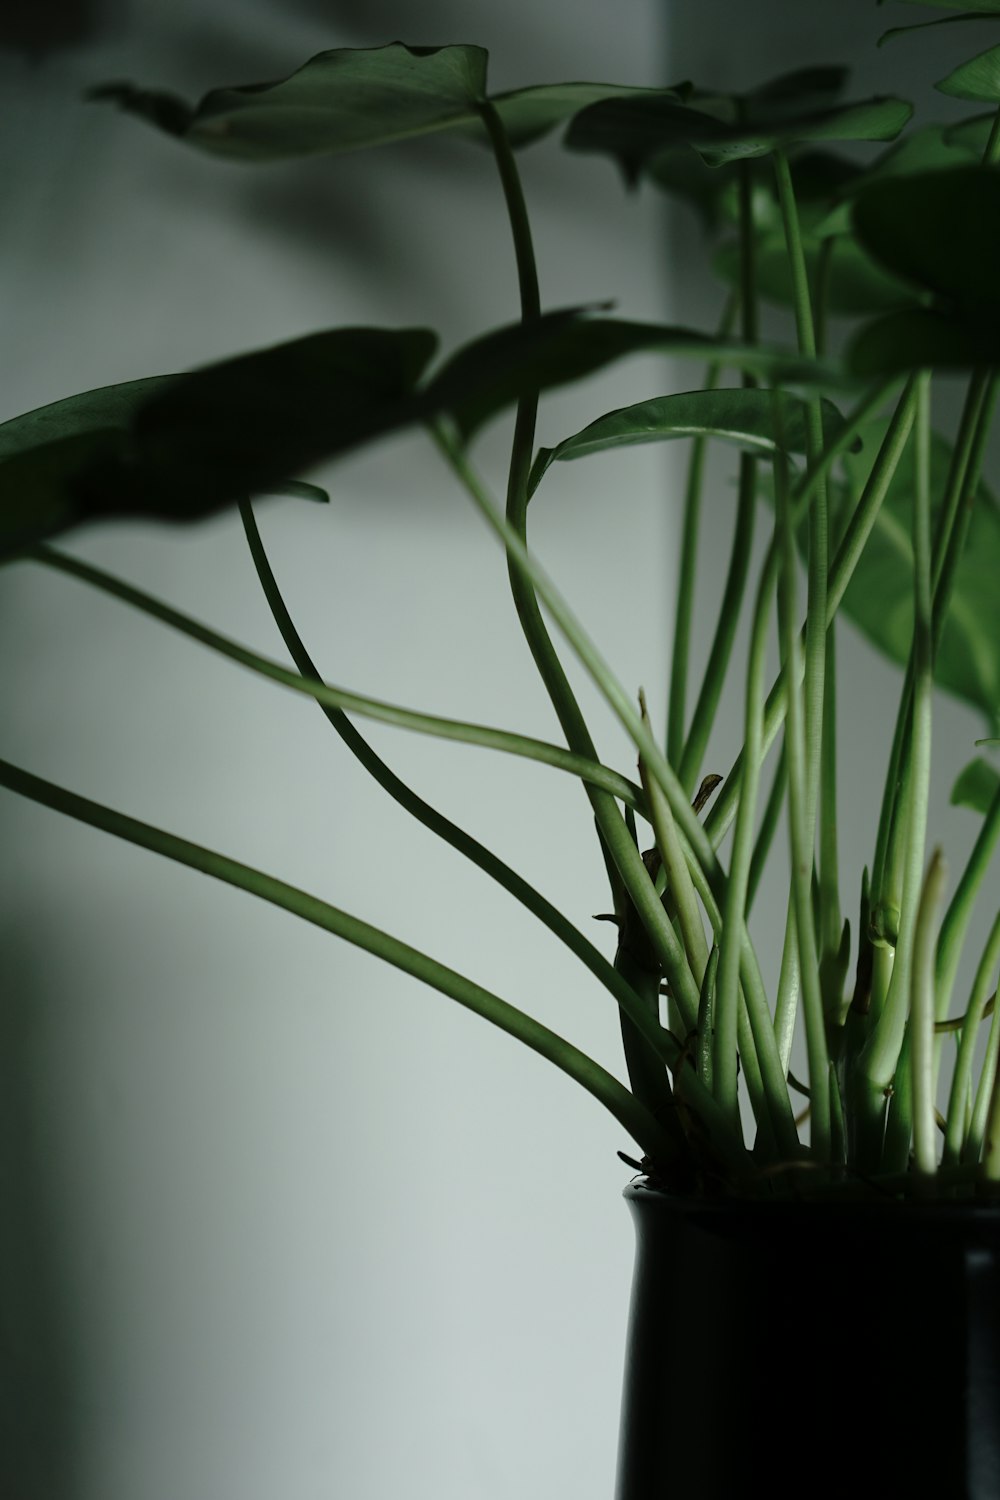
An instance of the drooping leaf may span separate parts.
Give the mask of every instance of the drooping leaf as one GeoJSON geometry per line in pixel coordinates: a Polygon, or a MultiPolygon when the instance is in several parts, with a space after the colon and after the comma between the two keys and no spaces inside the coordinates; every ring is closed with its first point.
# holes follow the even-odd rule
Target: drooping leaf
{"type": "Polygon", "coordinates": [[[960,65],[934,85],[941,93],[954,97],[975,101],[993,103],[1000,101],[1000,46],[996,46],[960,65]]]}
{"type": "Polygon", "coordinates": [[[86,394],[15,419],[0,429],[0,557],[97,516],[132,515],[188,521],[255,494],[288,488],[288,476],[394,429],[449,416],[466,440],[487,420],[526,393],[571,382],[631,353],[659,349],[754,371],[779,382],[835,386],[844,379],[840,367],[766,348],[721,341],[681,328],[597,318],[573,308],[487,334],[459,350],[421,385],[437,339],[427,330],[338,329],[223,361],[191,373],[86,394]]]}
{"type": "Polygon", "coordinates": [[[565,140],[572,150],[609,152],[621,162],[628,176],[637,177],[660,153],[686,146],[696,150],[709,165],[718,166],[734,160],[762,156],[780,146],[798,142],[832,140],[882,140],[895,138],[913,112],[910,105],[896,98],[880,98],[853,104],[795,109],[787,95],[776,98],[765,89],[748,98],[745,118],[736,121],[735,101],[723,101],[710,109],[679,103],[674,92],[600,101],[574,117],[565,140]]]}
{"type": "MultiPolygon", "coordinates": [[[[751,453],[772,455],[778,450],[798,455],[806,451],[806,403],[798,398],[759,389],[725,388],[689,392],[659,397],[610,412],[552,448],[541,448],[535,460],[529,481],[529,494],[534,492],[551,462],[572,460],[612,448],[680,438],[705,437],[720,439],[751,453]]],[[[844,422],[833,403],[823,400],[824,433],[828,441],[835,439],[844,422]]]]}
{"type": "Polygon", "coordinates": [[[959,775],[953,787],[950,800],[952,805],[967,807],[982,814],[987,813],[1000,785],[1000,773],[981,757],[970,762],[959,775]]]}
{"type": "Polygon", "coordinates": [[[488,335],[463,348],[446,363],[426,388],[425,399],[437,411],[448,411],[466,440],[497,411],[517,400],[525,391],[550,389],[591,374],[607,364],[635,353],[655,350],[705,361],[717,361],[731,368],[756,373],[780,385],[801,385],[834,389],[844,383],[843,372],[834,363],[805,360],[779,349],[710,337],[679,327],[582,316],[578,310],[549,314],[530,325],[515,325],[488,335]]]}
{"type": "MultiPolygon", "coordinates": [[[[935,666],[936,683],[983,712],[992,733],[1000,718],[1000,515],[996,500],[981,482],[975,496],[967,540],[955,577],[950,607],[935,666]]],[[[913,638],[913,574],[912,551],[913,465],[904,458],[898,468],[841,606],[876,646],[900,664],[907,662],[913,638]]],[[[935,433],[931,445],[932,526],[937,521],[951,458],[951,444],[935,433]]],[[[874,422],[863,431],[866,456],[877,452],[885,430],[885,422],[874,422]]],[[[867,474],[866,460],[847,454],[843,463],[856,489],[867,474]]]]}
{"type": "Polygon", "coordinates": [[[951,170],[913,174],[879,182],[858,195],[853,210],[854,227],[865,248],[888,269],[938,296],[978,321],[983,315],[1000,320],[1000,286],[996,274],[996,248],[1000,240],[1000,173],[991,168],[965,165],[951,170]]]}
{"type": "MultiPolygon", "coordinates": [[[[260,161],[345,152],[448,130],[470,133],[485,141],[479,107],[487,95],[487,51],[477,46],[413,47],[397,42],[374,49],[335,49],[318,54],[284,80],[211,90],[194,108],[174,96],[117,82],[93,90],[90,97],[109,100],[205,152],[245,161],[260,161]]],[[[504,92],[492,98],[513,143],[520,145],[535,139],[595,101],[619,95],[643,94],[648,91],[620,85],[571,81],[504,92]]]]}

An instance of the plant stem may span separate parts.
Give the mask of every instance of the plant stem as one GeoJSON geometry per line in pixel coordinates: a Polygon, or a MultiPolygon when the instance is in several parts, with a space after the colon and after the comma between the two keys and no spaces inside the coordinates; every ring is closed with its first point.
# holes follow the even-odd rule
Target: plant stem
{"type": "Polygon", "coordinates": [[[802,988],[811,1099],[811,1137],[813,1152],[820,1161],[831,1160],[830,1072],[821,994],[812,907],[812,847],[808,819],[808,766],[805,738],[804,705],[800,696],[798,658],[801,648],[795,625],[795,541],[787,487],[786,462],[779,458],[775,465],[775,487],[781,555],[780,587],[782,596],[781,621],[789,687],[785,736],[789,781],[789,815],[791,840],[792,886],[802,988]]]}
{"type": "MultiPolygon", "coordinates": [[[[679,779],[690,797],[700,775],[703,759],[725,682],[745,592],[751,557],[757,501],[757,461],[751,454],[740,454],[737,512],[725,585],[710,653],[697,703],[679,762],[679,779]]],[[[751,169],[749,162],[741,161],[738,174],[741,287],[740,292],[741,334],[748,345],[758,340],[758,319],[751,169]]],[[[756,385],[753,377],[745,373],[742,382],[745,389],[756,385]]]]}
{"type": "Polygon", "coordinates": [[[761,820],[751,862],[748,880],[746,906],[748,916],[753,904],[775,835],[784,803],[787,784],[787,758],[783,744],[779,752],[772,782],[761,820]]]}
{"type": "MultiPolygon", "coordinates": [[[[640,755],[639,770],[656,842],[666,877],[667,887],[677,911],[677,921],[689,966],[700,993],[709,954],[704,929],[687,863],[678,838],[676,827],[669,804],[657,782],[648,775],[640,755]]],[[[644,695],[640,690],[640,702],[643,721],[652,732],[644,695]]]]}
{"type": "MultiPolygon", "coordinates": [[[[555,907],[501,859],[424,800],[396,776],[342,711],[320,702],[322,712],[355,757],[392,798],[413,817],[492,878],[542,922],[572,952],[610,992],[635,1025],[642,1027],[645,1013],[641,1000],[605,956],[555,907]]],[[[319,684],[322,679],[291,618],[267,558],[250,502],[244,502],[239,508],[251,554],[266,599],[284,643],[301,675],[319,684]]]]}
{"type": "Polygon", "coordinates": [[[930,534],[930,448],[929,373],[921,373],[917,380],[918,402],[915,432],[915,472],[913,532],[914,572],[913,723],[910,750],[911,774],[905,791],[906,802],[899,807],[907,816],[906,854],[901,897],[899,932],[886,1003],[857,1062],[870,1106],[873,1110],[893,1079],[903,1037],[909,1000],[918,906],[922,886],[930,769],[933,660],[930,534]]]}
{"type": "MultiPolygon", "coordinates": [[[[900,399],[881,448],[832,565],[828,584],[827,621],[832,621],[881,507],[912,427],[915,404],[911,380],[900,399]]],[[[792,498],[794,528],[798,529],[820,475],[825,474],[884,400],[891,386],[885,384],[862,399],[833,443],[827,445],[818,465],[810,465],[792,498]]],[[[742,758],[738,756],[706,821],[706,832],[713,845],[719,845],[735,815],[740,793],[742,758]]],[[[784,662],[765,702],[764,729],[764,752],[770,748],[785,717],[789,663],[784,662]]]]}
{"type": "MultiPolygon", "coordinates": [[[[667,757],[677,768],[681,764],[685,738],[686,700],[702,494],[708,442],[703,435],[692,440],[686,479],[681,547],[677,577],[677,591],[668,700],[667,757]]],[[[734,294],[727,301],[718,329],[718,338],[725,338],[731,332],[738,300],[734,294]]],[[[719,386],[723,367],[720,362],[709,366],[704,377],[704,389],[713,390],[719,386]]]]}
{"type": "Polygon", "coordinates": [[[990,805],[941,927],[937,947],[935,985],[937,1001],[936,1016],[939,1021],[947,1018],[955,978],[970,918],[1000,834],[1000,786],[990,805]]]}
{"type": "Polygon", "coordinates": [[[763,699],[767,657],[767,628],[774,585],[776,552],[772,549],[763,568],[756,595],[748,659],[744,723],[744,775],[722,915],[715,1011],[714,1073],[716,1094],[725,1107],[737,1110],[737,1037],[740,1006],[739,981],[741,938],[746,918],[747,893],[753,848],[757,795],[762,758],[763,699]]]}
{"type": "Polygon", "coordinates": [[[640,788],[610,769],[555,745],[494,728],[417,712],[325,683],[311,680],[233,641],[140,590],[81,560],[40,546],[9,560],[36,562],[87,583],[154,618],[221,655],[270,680],[330,707],[431,736],[493,749],[540,762],[591,783],[645,812],[645,802],[640,788]]]}
{"type": "Polygon", "coordinates": [[[935,1107],[936,1099],[934,969],[934,921],[941,902],[947,875],[947,867],[939,849],[935,850],[927,870],[916,919],[911,972],[910,1010],[914,1153],[917,1173],[932,1177],[937,1168],[937,1153],[935,1107]]]}
{"type": "Polygon", "coordinates": [[[966,1013],[950,1091],[942,1165],[949,1166],[964,1160],[978,1158],[983,1132],[981,1100],[988,1100],[996,1070],[996,1051],[993,1034],[997,1027],[997,1008],[995,1010],[972,1117],[967,1128],[965,1104],[972,1073],[978,1032],[990,990],[990,982],[1000,962],[1000,913],[997,914],[978,965],[966,1013]]]}
{"type": "Polygon", "coordinates": [[[0,760],[0,784],[38,803],[257,896],[369,952],[480,1015],[550,1061],[597,1098],[640,1146],[654,1157],[669,1163],[677,1159],[678,1145],[647,1109],[599,1064],[545,1026],[471,980],[377,928],[289,884],[232,859],[82,797],[0,760]]]}

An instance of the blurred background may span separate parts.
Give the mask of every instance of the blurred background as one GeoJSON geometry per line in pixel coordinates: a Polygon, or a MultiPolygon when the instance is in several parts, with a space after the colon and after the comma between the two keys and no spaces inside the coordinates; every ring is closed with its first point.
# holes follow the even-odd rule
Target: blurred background
{"type": "MultiPolygon", "coordinates": [[[[472,1015],[292,917],[4,793],[0,802],[0,1493],[14,1500],[453,1499],[611,1495],[632,1248],[620,1127],[568,1080],[472,1015]]],[[[658,85],[686,77],[736,89],[810,62],[853,63],[856,94],[918,90],[925,120],[949,111],[926,90],[946,69],[949,40],[875,52],[877,33],[914,11],[864,0],[696,0],[557,3],[357,0],[56,0],[6,6],[0,24],[4,114],[0,419],[90,387],[173,370],[338,323],[429,324],[449,347],[517,314],[516,283],[502,203],[487,153],[446,139],[251,170],[199,155],[81,95],[90,85],[121,77],[195,98],[213,85],[279,78],[327,47],[474,42],[490,48],[493,89],[573,77],[658,85]]],[[[357,767],[316,709],[71,581],[23,565],[3,572],[5,757],[86,795],[273,872],[428,950],[544,1020],[624,1077],[612,1002],[517,905],[396,809],[357,767]]],[[[268,501],[258,516],[293,617],[329,680],[428,711],[559,737],[507,600],[503,555],[420,435],[405,435],[323,471],[330,507],[268,501]]],[[[532,511],[537,551],[629,689],[644,684],[658,722],[665,711],[683,453],[647,447],[554,471],[532,511]]],[[[610,162],[565,154],[549,140],[520,158],[548,305],[615,299],[622,315],[712,325],[719,311],[695,221],[646,191],[628,195],[610,162]]],[[[560,774],[481,751],[361,726],[399,775],[518,868],[585,929],[609,899],[583,795],[560,774]]],[[[67,545],[263,652],[282,655],[235,517],[189,530],[103,525],[67,545]]],[[[843,900],[851,915],[871,842],[899,677],[844,630],[839,669],[856,706],[842,717],[843,900]]],[[[645,358],[546,400],[539,439],[551,444],[610,407],[700,382],[700,372],[645,358]]],[[[949,788],[981,727],[945,700],[937,722],[934,829],[959,867],[974,821],[947,808],[949,788]]],[[[766,975],[776,974],[786,905],[780,856],[754,928],[766,975]]],[[[705,657],[724,565],[705,525],[694,678],[705,657]]],[[[705,767],[727,771],[741,739],[740,656],[705,767]]],[[[633,756],[581,681],[603,755],[628,771],[633,756]]],[[[499,492],[510,429],[498,422],[476,457],[499,492]]],[[[723,531],[733,496],[721,468],[710,496],[723,531]]]]}

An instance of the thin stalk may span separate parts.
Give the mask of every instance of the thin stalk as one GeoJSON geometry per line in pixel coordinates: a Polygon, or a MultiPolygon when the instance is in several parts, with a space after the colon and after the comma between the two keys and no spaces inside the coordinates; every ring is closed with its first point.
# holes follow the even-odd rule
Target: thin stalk
{"type": "MultiPolygon", "coordinates": [[[[676,995],[681,986],[682,954],[645,867],[614,800],[593,787],[587,789],[604,857],[615,866],[676,995]]],[[[545,625],[530,572],[518,566],[508,550],[508,573],[513,601],[525,639],[571,750],[590,759],[595,753],[592,737],[545,625]]],[[[540,314],[540,297],[531,229],[516,162],[500,116],[491,102],[483,101],[481,111],[497,165],[509,221],[517,265],[522,321],[529,322],[540,314]]],[[[506,496],[506,517],[509,528],[522,543],[527,541],[527,484],[533,450],[538,392],[523,394],[517,405],[506,496]]],[[[652,1108],[661,1104],[661,1092],[655,1087],[656,1061],[626,1017],[622,1018],[622,1040],[631,1081],[652,1108]]],[[[645,976],[646,989],[653,989],[650,975],[645,976]]]]}
{"type": "Polygon", "coordinates": [[[795,545],[785,463],[779,459],[775,465],[775,486],[781,551],[779,587],[783,596],[780,617],[783,630],[783,649],[790,681],[785,736],[788,762],[792,889],[801,976],[811,1099],[811,1140],[814,1154],[823,1162],[831,1159],[830,1061],[827,1048],[812,909],[812,844],[808,822],[808,763],[806,750],[804,704],[800,695],[798,661],[801,645],[793,623],[796,614],[795,545]]]}
{"type": "Polygon", "coordinates": [[[967,1145],[974,1148],[973,1160],[977,1159],[982,1137],[981,1124],[976,1137],[972,1135],[977,1123],[976,1109],[981,1095],[988,1099],[995,1071],[996,1053],[992,1045],[997,1011],[995,1007],[987,1053],[992,1067],[984,1060],[971,1121],[966,1122],[966,1101],[971,1084],[978,1031],[990,992],[990,983],[1000,961],[1000,913],[997,914],[978,965],[962,1029],[958,1053],[953,1074],[946,1121],[945,1143],[942,1158],[942,1166],[954,1165],[967,1158],[967,1145]]]}
{"type": "MultiPolygon", "coordinates": [[[[393,773],[342,711],[320,702],[321,711],[354,756],[398,805],[503,887],[575,954],[614,997],[635,1025],[641,1026],[644,1013],[640,999],[605,956],[556,908],[499,857],[425,801],[393,773]]],[[[251,555],[271,614],[294,663],[303,676],[319,684],[321,676],[291,618],[266,555],[250,502],[245,502],[239,507],[251,555]]]]}
{"type": "MultiPolygon", "coordinates": [[[[751,454],[740,454],[737,510],[725,585],[705,674],[679,764],[679,779],[690,797],[697,782],[727,674],[748,577],[757,504],[757,461],[751,454]]],[[[759,337],[755,241],[752,202],[752,171],[749,161],[740,161],[738,175],[740,264],[740,311],[742,339],[748,344],[755,343],[759,337]]],[[[744,389],[757,384],[751,375],[742,376],[744,389]]]]}
{"type": "Polygon", "coordinates": [[[937,1000],[937,1020],[944,1020],[948,1014],[955,976],[958,968],[968,924],[1000,834],[1000,786],[990,805],[941,927],[937,948],[935,984],[937,1000]]]}
{"type": "Polygon", "coordinates": [[[785,798],[787,783],[787,760],[783,744],[779,751],[771,785],[765,805],[751,861],[747,890],[746,907],[748,917],[756,896],[778,825],[785,798]]]}
{"type": "Polygon", "coordinates": [[[305,677],[264,656],[255,653],[148,594],[82,560],[39,546],[10,561],[36,562],[87,583],[150,616],[251,671],[327,706],[431,736],[498,750],[545,764],[593,784],[645,813],[645,802],[640,788],[612,770],[553,744],[498,729],[422,713],[305,677]]]}
{"type": "MultiPolygon", "coordinates": [[[[905,388],[830,570],[827,605],[827,624],[833,620],[881,507],[910,433],[915,409],[912,379],[905,388]]],[[[810,503],[815,486],[885,399],[891,388],[891,382],[870,393],[857,406],[835,441],[827,446],[818,464],[809,466],[792,497],[794,528],[799,527],[810,503]]],[[[706,821],[706,830],[714,847],[720,843],[734,818],[740,791],[742,755],[735,762],[706,821]]],[[[765,703],[764,732],[764,752],[770,748],[785,718],[789,666],[783,664],[765,703]]]]}
{"type": "Polygon", "coordinates": [[[947,866],[939,850],[935,850],[929,864],[918,907],[911,968],[910,1011],[914,1154],[916,1171],[923,1176],[933,1176],[937,1170],[936,1105],[934,962],[934,926],[947,878],[947,866]]]}
{"type": "MultiPolygon", "coordinates": [[[[817,484],[809,514],[808,587],[804,661],[805,673],[805,710],[806,800],[804,814],[809,842],[814,840],[820,781],[828,622],[829,520],[825,478],[817,484]]],[[[773,159],[792,282],[794,311],[799,351],[808,358],[816,357],[817,347],[805,257],[794,190],[787,156],[783,150],[776,150],[773,159]]],[[[824,452],[822,410],[818,396],[810,396],[806,406],[806,438],[808,463],[815,464],[824,452]]]]}
{"type": "Polygon", "coordinates": [[[677,1158],[677,1143],[642,1104],[599,1064],[541,1023],[459,973],[366,922],[275,877],[80,796],[0,760],[0,784],[40,804],[252,894],[367,951],[477,1013],[554,1064],[600,1101],[636,1142],[654,1158],[670,1163],[677,1158]]]}
{"type": "MultiPolygon", "coordinates": [[[[703,925],[688,865],[679,841],[675,822],[669,804],[660,787],[647,773],[644,761],[639,757],[639,770],[656,843],[663,865],[668,889],[677,913],[677,922],[689,966],[700,993],[709,954],[703,925]]],[[[643,721],[652,732],[644,694],[640,690],[640,702],[643,721]]]]}
{"type": "Polygon", "coordinates": [[[794,894],[788,908],[775,1009],[774,1028],[779,1054],[786,1072],[789,1066],[794,1038],[801,984],[798,937],[795,921],[794,894]]]}
{"type": "Polygon", "coordinates": [[[757,796],[762,758],[763,707],[767,654],[767,630],[776,569],[770,560],[777,555],[772,551],[761,573],[754,607],[745,692],[744,733],[745,770],[722,915],[719,967],[715,1008],[715,1041],[714,1064],[715,1092],[725,1107],[737,1109],[737,1037],[740,1008],[739,979],[742,933],[746,918],[747,893],[753,849],[757,796]]]}
{"type": "MultiPolygon", "coordinates": [[[[676,767],[681,765],[685,736],[687,688],[702,495],[708,442],[703,435],[692,440],[686,477],[680,557],[677,575],[677,589],[668,702],[667,757],[676,767]]],[[[732,331],[738,300],[735,294],[728,299],[720,323],[717,336],[724,339],[732,331]]],[[[715,390],[720,383],[723,367],[720,362],[708,366],[704,380],[704,389],[715,390]]]]}
{"type": "Polygon", "coordinates": [[[699,1006],[698,1022],[697,1065],[698,1076],[706,1087],[714,1092],[713,1051],[714,1015],[719,949],[717,945],[713,945],[703,980],[699,1006]]]}
{"type": "Polygon", "coordinates": [[[930,770],[933,671],[930,530],[930,442],[929,373],[918,376],[918,406],[915,435],[915,473],[913,533],[914,573],[913,717],[910,756],[911,773],[906,788],[906,803],[900,805],[908,823],[899,930],[889,988],[883,1011],[858,1061],[872,1102],[891,1084],[902,1043],[908,1009],[918,906],[922,887],[930,770]]]}

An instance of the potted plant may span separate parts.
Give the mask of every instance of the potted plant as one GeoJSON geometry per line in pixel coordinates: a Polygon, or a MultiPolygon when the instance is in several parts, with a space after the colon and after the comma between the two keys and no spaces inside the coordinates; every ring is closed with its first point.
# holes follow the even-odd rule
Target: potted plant
{"type": "MultiPolygon", "coordinates": [[[[630,1194],[641,1232],[620,1477],[621,1495],[729,1493],[763,1409],[731,1379],[742,1349],[759,1376],[762,1346],[815,1312],[823,1378],[784,1436],[793,1472],[828,1431],[830,1405],[857,1373],[857,1344],[899,1338],[904,1399],[882,1403],[886,1441],[867,1471],[878,1489],[898,1470],[897,1423],[945,1421],[946,1442],[912,1447],[920,1474],[966,1494],[990,1494],[999,1454],[990,1420],[1000,1116],[994,1000],[1000,918],[965,976],[958,959],[1000,826],[1000,775],[975,756],[955,790],[984,819],[972,856],[948,887],[944,855],[926,850],[933,683],[980,708],[987,743],[998,734],[1000,654],[995,598],[1000,519],[982,473],[993,408],[1000,319],[992,262],[1000,216],[1000,47],[977,55],[940,84],[975,107],[967,121],[906,133],[911,107],[893,96],[852,101],[842,69],[813,68],[732,96],[687,83],[661,90],[569,82],[491,95],[481,48],[390,46],[323,53],[278,83],[212,91],[198,106],[127,84],[98,91],[192,147],[249,162],[344,151],[444,131],[488,143],[509,213],[522,315],[442,357],[426,329],[336,328],[195,370],[68,397],[0,427],[4,556],[76,577],[319,705],[342,740],[399,806],[499,883],[575,954],[619,1006],[627,1083],[499,995],[350,912],[2,761],[0,780],[15,792],[256,895],[404,970],[520,1039],[590,1091],[629,1137],[622,1155],[644,1179],[630,1194]],[[255,497],[281,491],[323,499],[300,475],[326,460],[417,424],[426,428],[452,478],[505,547],[514,607],[566,746],[392,705],[323,681],[280,591],[257,525],[255,497]],[[691,439],[666,736],[657,733],[644,696],[621,684],[528,545],[528,520],[555,468],[619,446],[691,439]],[[692,201],[714,235],[725,304],[718,332],[628,321],[605,307],[542,303],[515,150],[558,128],[570,150],[611,154],[632,182],[652,180],[692,201]],[[609,883],[613,952],[605,952],[513,870],[403,783],[360,734],[359,717],[510,752],[577,778],[609,883]],[[193,520],[234,505],[291,668],[255,653],[142,590],[50,545],[57,535],[106,515],[193,520]],[[866,871],[839,870],[836,721],[852,712],[836,673],[833,621],[849,615],[903,670],[879,825],[866,871]],[[740,452],[730,557],[714,645],[693,712],[687,702],[693,578],[706,446],[719,440],[740,452]],[[545,447],[534,432],[540,395],[647,349],[709,366],[682,388],[597,414],[545,447]],[[748,918],[784,810],[792,872],[784,953],[774,995],[767,994],[748,918]],[[745,600],[752,620],[743,683],[745,745],[719,784],[702,761],[745,600]],[[564,648],[579,661],[632,743],[637,767],[604,765],[562,660],[564,648]],[[514,412],[504,509],[479,469],[474,439],[501,413],[514,412]],[[946,1276],[972,1309],[957,1331],[911,1305],[946,1276]],[[931,390],[940,371],[963,380],[962,409],[947,434],[931,425],[931,390]],[[771,507],[767,548],[752,569],[750,535],[762,501],[771,507]],[[762,304],[786,308],[793,331],[760,336],[762,304]],[[951,1404],[916,1404],[944,1366],[951,1404]],[[867,165],[837,143],[879,142],[867,165]],[[877,1268],[895,1288],[863,1302],[877,1268]],[[805,1077],[792,1064],[796,1032],[805,1039],[805,1077]],[[719,1423],[734,1441],[711,1446],[719,1423]]],[[[849,1474],[873,1444],[878,1424],[838,1434],[849,1474]]]]}

